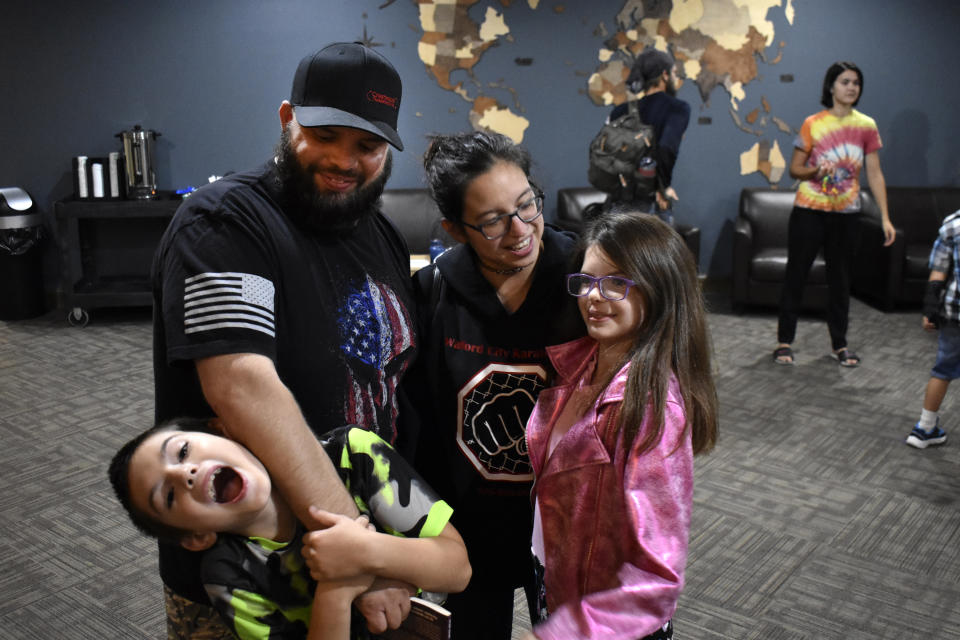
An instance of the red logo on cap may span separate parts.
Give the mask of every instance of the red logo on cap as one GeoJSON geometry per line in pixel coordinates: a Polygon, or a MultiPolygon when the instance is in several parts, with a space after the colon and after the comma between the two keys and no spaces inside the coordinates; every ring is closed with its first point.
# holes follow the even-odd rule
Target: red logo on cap
{"type": "Polygon", "coordinates": [[[397,98],[391,97],[377,92],[373,90],[369,90],[367,93],[367,100],[388,106],[394,109],[397,109],[397,98]]]}

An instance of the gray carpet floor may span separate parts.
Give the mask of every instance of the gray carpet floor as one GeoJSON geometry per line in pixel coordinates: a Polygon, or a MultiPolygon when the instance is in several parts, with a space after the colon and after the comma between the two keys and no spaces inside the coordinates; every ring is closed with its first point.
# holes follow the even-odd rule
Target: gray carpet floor
{"type": "MultiPolygon", "coordinates": [[[[860,369],[842,369],[830,358],[825,324],[811,316],[800,321],[794,367],[775,366],[770,356],[775,338],[775,316],[770,309],[732,315],[722,294],[710,297],[716,375],[721,401],[721,438],[714,452],[697,460],[694,516],[686,587],[675,618],[677,638],[696,640],[913,639],[960,639],[960,432],[956,388],[947,393],[942,424],[956,441],[922,452],[903,445],[903,438],[917,419],[937,337],[922,332],[916,310],[884,313],[853,300],[849,343],[865,358],[860,369]]],[[[115,504],[105,476],[105,466],[118,445],[147,426],[153,413],[149,314],[143,310],[95,310],[86,328],[71,328],[60,311],[32,321],[0,322],[0,564],[0,636],[7,638],[162,638],[163,618],[154,544],[137,535],[115,504]]],[[[519,607],[516,629],[526,625],[526,612],[519,607]]]]}

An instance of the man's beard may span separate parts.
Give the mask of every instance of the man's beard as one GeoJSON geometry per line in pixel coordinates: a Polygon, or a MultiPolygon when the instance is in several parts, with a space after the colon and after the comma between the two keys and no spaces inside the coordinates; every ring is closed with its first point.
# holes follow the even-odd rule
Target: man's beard
{"type": "MultiPolygon", "coordinates": [[[[316,233],[337,233],[355,229],[360,222],[374,215],[378,210],[377,206],[392,169],[392,155],[389,149],[382,169],[374,179],[348,193],[324,193],[319,190],[315,181],[315,174],[320,168],[314,165],[305,167],[301,165],[292,148],[288,131],[285,127],[276,149],[277,167],[285,204],[285,212],[306,230],[316,233]]],[[[358,171],[339,171],[344,177],[365,178],[358,171]]]]}
{"type": "Polygon", "coordinates": [[[677,84],[673,79],[669,79],[666,84],[665,89],[664,89],[667,94],[671,96],[676,97],[677,91],[678,89],[677,84]]]}

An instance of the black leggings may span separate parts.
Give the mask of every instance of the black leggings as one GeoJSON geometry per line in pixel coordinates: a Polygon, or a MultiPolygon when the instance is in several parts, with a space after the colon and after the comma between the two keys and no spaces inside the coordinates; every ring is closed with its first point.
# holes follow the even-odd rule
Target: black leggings
{"type": "Polygon", "coordinates": [[[794,341],[798,317],[804,286],[811,267],[819,250],[823,249],[828,290],[828,301],[826,311],[826,319],[833,349],[838,350],[847,346],[846,336],[848,325],[848,319],[852,260],[858,239],[859,213],[834,213],[794,207],[790,216],[788,230],[788,259],[784,285],[781,298],[777,340],[781,343],[790,344],[794,341]]]}

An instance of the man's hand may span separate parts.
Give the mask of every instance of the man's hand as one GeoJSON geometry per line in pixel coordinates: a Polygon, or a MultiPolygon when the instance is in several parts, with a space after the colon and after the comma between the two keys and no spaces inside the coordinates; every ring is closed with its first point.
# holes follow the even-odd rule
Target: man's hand
{"type": "Polygon", "coordinates": [[[367,628],[372,633],[382,633],[388,629],[397,629],[410,612],[410,596],[416,593],[415,588],[403,582],[377,578],[368,591],[354,600],[354,605],[367,621],[367,628]]]}
{"type": "Polygon", "coordinates": [[[927,331],[932,332],[937,331],[939,325],[932,321],[925,316],[923,316],[922,321],[922,328],[927,331]]]}
{"type": "Polygon", "coordinates": [[[313,578],[318,581],[337,580],[348,578],[370,572],[366,561],[371,557],[370,544],[375,544],[375,530],[372,531],[367,516],[360,516],[356,519],[322,510],[312,505],[310,509],[311,522],[304,523],[311,529],[316,529],[304,534],[302,554],[313,578]]]}
{"type": "Polygon", "coordinates": [[[661,194],[660,190],[655,192],[656,200],[659,210],[669,210],[672,206],[672,201],[678,201],[678,197],[676,192],[672,186],[665,188],[661,194]]]}
{"type": "MultiPolygon", "coordinates": [[[[312,505],[310,511],[311,520],[306,526],[317,529],[304,535],[302,553],[313,577],[320,583],[325,581],[342,582],[356,584],[356,580],[363,580],[367,572],[365,560],[370,557],[367,544],[371,542],[375,543],[376,532],[365,515],[354,519],[322,510],[312,505]]],[[[367,621],[367,627],[373,633],[382,633],[388,629],[397,629],[410,612],[410,596],[416,594],[416,588],[404,582],[376,577],[368,590],[354,600],[354,605],[367,621]]]]}

